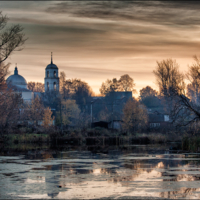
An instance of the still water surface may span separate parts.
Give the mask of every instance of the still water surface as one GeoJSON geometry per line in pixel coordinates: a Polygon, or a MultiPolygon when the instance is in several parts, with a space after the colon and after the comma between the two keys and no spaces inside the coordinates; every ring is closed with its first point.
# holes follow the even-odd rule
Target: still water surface
{"type": "Polygon", "coordinates": [[[74,149],[62,150],[45,149],[35,150],[31,150],[15,154],[8,153],[1,154],[0,159],[0,199],[11,198],[32,198],[36,199],[45,198],[68,199],[89,199],[110,198],[114,199],[127,198],[167,198],[176,199],[181,198],[200,199],[200,155],[196,154],[180,153],[168,151],[168,147],[164,146],[139,145],[123,148],[101,148],[102,150],[89,149],[79,150],[74,149]]]}

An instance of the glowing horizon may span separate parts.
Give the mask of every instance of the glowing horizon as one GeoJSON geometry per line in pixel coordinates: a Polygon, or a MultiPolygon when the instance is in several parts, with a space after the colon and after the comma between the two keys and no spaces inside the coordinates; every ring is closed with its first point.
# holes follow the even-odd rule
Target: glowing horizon
{"type": "Polygon", "coordinates": [[[12,54],[7,61],[11,63],[10,70],[12,75],[16,63],[18,64],[19,74],[23,76],[28,81],[44,82],[45,67],[50,63],[51,51],[54,54],[53,61],[59,68],[59,72],[64,71],[68,79],[74,78],[78,78],[88,83],[96,94],[98,94],[100,86],[106,79],[119,78],[124,74],[128,74],[133,78],[136,85],[135,88],[139,95],[139,90],[148,85],[155,89],[158,89],[155,83],[155,78],[152,72],[156,66],[156,61],[160,61],[168,58],[176,59],[180,66],[180,70],[185,73],[187,66],[193,64],[193,55],[198,55],[199,45],[200,44],[199,35],[200,28],[199,23],[200,18],[198,9],[200,5],[198,2],[177,2],[155,1],[146,1],[142,2],[136,1],[65,1],[35,1],[19,2],[1,1],[0,4],[2,13],[8,16],[9,20],[8,24],[19,24],[24,28],[24,32],[28,39],[25,44],[23,50],[12,54]]]}

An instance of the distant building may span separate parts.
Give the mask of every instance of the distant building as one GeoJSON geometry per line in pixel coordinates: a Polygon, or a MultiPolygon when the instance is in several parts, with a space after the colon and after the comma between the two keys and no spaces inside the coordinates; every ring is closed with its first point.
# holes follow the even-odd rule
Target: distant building
{"type": "Polygon", "coordinates": [[[108,122],[104,121],[100,121],[96,122],[93,122],[91,125],[92,128],[99,127],[108,129],[108,122]]]}
{"type": "MultiPolygon", "coordinates": [[[[16,65],[14,72],[14,74],[10,76],[6,79],[6,81],[8,88],[13,90],[13,92],[21,93],[23,101],[30,101],[36,97],[38,95],[40,98],[42,95],[42,93],[38,92],[33,92],[28,89],[27,83],[26,79],[22,76],[18,74],[18,70],[16,65]]],[[[58,68],[53,62],[52,53],[51,56],[51,63],[46,67],[45,72],[44,85],[45,83],[45,92],[52,91],[59,91],[59,83],[58,68]]]]}
{"type": "MultiPolygon", "coordinates": [[[[59,92],[59,83],[58,68],[54,63],[53,65],[52,53],[51,56],[51,63],[48,65],[47,66],[45,70],[45,77],[44,81],[45,87],[45,92],[47,93],[39,92],[32,92],[32,91],[28,89],[28,85],[26,80],[23,76],[19,75],[18,71],[17,66],[15,67],[14,74],[10,76],[6,79],[6,82],[8,89],[11,89],[13,93],[17,93],[22,95],[21,96],[23,100],[23,102],[26,102],[31,103],[32,100],[38,96],[45,99],[45,95],[50,101],[52,100],[51,96],[48,96],[50,93],[47,92],[54,91],[59,92]]],[[[34,122],[28,119],[26,120],[28,124],[34,124],[34,122]]],[[[48,107],[51,107],[52,112],[53,110],[53,115],[55,115],[55,109],[48,105],[48,107]]],[[[41,125],[43,121],[42,120],[39,120],[38,124],[41,125]]],[[[20,113],[24,111],[20,110],[20,113]]],[[[56,121],[52,122],[55,123],[55,122],[56,121]]]]}
{"type": "Polygon", "coordinates": [[[45,70],[45,80],[44,78],[45,86],[45,92],[54,91],[59,91],[59,83],[58,68],[54,63],[53,65],[52,53],[51,55],[51,63],[48,65],[47,66],[45,70]]]}
{"type": "Polygon", "coordinates": [[[148,115],[149,117],[149,128],[152,129],[157,129],[164,128],[168,126],[170,122],[169,115],[167,114],[162,114],[158,112],[153,112],[155,113],[152,113],[148,115]]]}
{"type": "Polygon", "coordinates": [[[16,65],[14,72],[14,74],[10,76],[6,79],[6,82],[8,86],[8,88],[13,90],[13,92],[20,93],[21,93],[22,97],[23,100],[26,101],[32,101],[30,100],[34,99],[34,93],[32,91],[28,90],[27,83],[27,82],[24,77],[18,74],[18,70],[16,65]]]}
{"type": "Polygon", "coordinates": [[[123,110],[124,106],[128,100],[132,98],[132,92],[130,91],[126,91],[128,92],[112,92],[108,93],[105,97],[94,97],[92,102],[91,103],[91,112],[90,112],[92,116],[92,127],[98,127],[96,126],[107,128],[120,130],[123,116],[123,110]],[[103,110],[104,112],[104,114],[107,115],[108,118],[102,120],[99,116],[103,110]]]}
{"type": "Polygon", "coordinates": [[[122,99],[122,98],[126,98],[127,99],[132,98],[132,91],[125,91],[127,92],[121,91],[123,92],[119,91],[121,92],[109,92],[106,96],[106,98],[108,98],[112,101],[116,101],[122,99]]]}
{"type": "Polygon", "coordinates": [[[108,123],[108,128],[111,129],[118,130],[122,130],[122,125],[123,121],[121,120],[113,120],[108,123]]]}
{"type": "Polygon", "coordinates": [[[108,129],[121,130],[122,128],[122,122],[124,121],[120,120],[114,120],[107,122],[108,121],[103,121],[93,122],[91,125],[92,128],[99,127],[108,129]]]}

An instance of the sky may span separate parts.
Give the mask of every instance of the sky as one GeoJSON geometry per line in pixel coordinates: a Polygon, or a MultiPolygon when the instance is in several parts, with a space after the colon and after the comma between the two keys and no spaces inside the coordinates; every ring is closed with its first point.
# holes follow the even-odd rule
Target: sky
{"type": "Polygon", "coordinates": [[[50,63],[51,55],[53,51],[53,61],[58,67],[60,72],[64,71],[68,79],[74,78],[78,78],[88,83],[97,95],[101,85],[106,79],[119,78],[126,73],[133,78],[136,85],[137,95],[142,88],[148,85],[158,90],[153,72],[156,67],[156,62],[170,58],[176,60],[180,67],[180,71],[186,72],[188,68],[194,62],[193,55],[200,56],[200,17],[199,13],[200,7],[200,2],[196,1],[127,1],[123,0],[113,1],[91,1],[75,0],[73,1],[0,1],[0,9],[4,15],[9,17],[8,26],[12,24],[20,24],[24,29],[24,33],[28,39],[24,45],[22,51],[16,51],[11,55],[7,61],[11,63],[10,68],[10,75],[13,74],[15,63],[17,63],[19,74],[23,76],[28,81],[44,82],[45,68],[50,63]]]}

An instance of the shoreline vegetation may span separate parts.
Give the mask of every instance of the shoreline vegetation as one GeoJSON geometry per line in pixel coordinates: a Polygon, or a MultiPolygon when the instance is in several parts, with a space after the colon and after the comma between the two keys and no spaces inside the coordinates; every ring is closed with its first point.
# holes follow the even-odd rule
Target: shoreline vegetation
{"type": "Polygon", "coordinates": [[[133,145],[162,144],[166,144],[170,143],[173,145],[168,149],[172,151],[183,152],[189,151],[190,152],[200,152],[200,136],[194,135],[172,131],[167,133],[152,132],[148,133],[136,133],[132,134],[115,131],[96,127],[98,128],[90,128],[83,130],[76,129],[64,131],[58,130],[51,130],[43,132],[38,130],[34,132],[31,131],[31,129],[20,129],[16,132],[4,134],[0,136],[0,147],[6,146],[7,147],[21,146],[29,144],[33,150],[35,145],[44,146],[54,146],[61,145],[66,147],[69,146],[88,146],[92,147],[103,146],[126,146],[133,145]]]}

